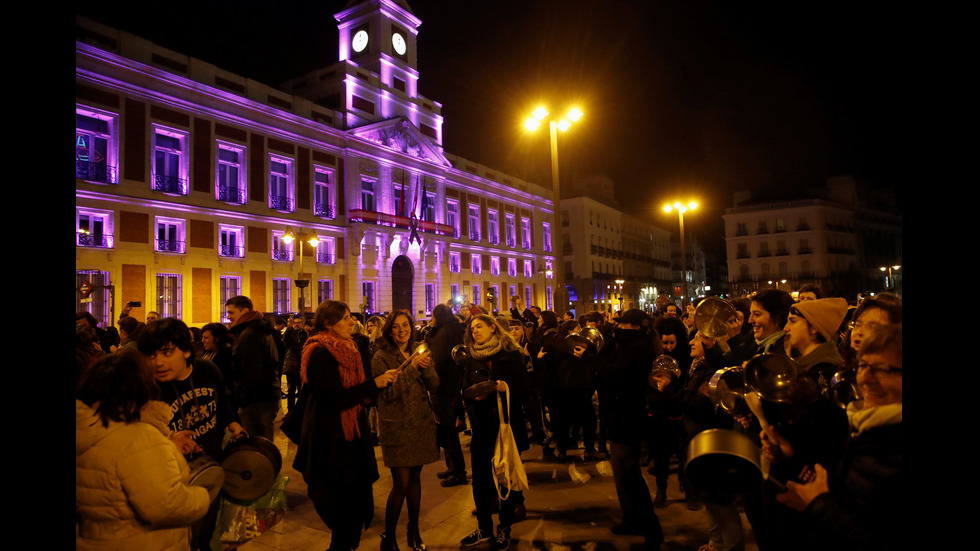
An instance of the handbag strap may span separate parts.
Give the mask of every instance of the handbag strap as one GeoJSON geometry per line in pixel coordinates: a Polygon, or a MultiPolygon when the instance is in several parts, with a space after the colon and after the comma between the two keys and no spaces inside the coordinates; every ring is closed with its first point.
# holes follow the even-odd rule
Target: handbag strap
{"type": "MultiPolygon", "coordinates": [[[[497,392],[498,412],[499,420],[501,425],[509,424],[509,422],[504,419],[503,411],[503,406],[501,401],[500,392],[497,392]]],[[[504,388],[504,394],[506,399],[507,411],[509,420],[510,406],[510,398],[509,387],[505,381],[498,381],[497,380],[498,384],[503,384],[504,388]]]]}

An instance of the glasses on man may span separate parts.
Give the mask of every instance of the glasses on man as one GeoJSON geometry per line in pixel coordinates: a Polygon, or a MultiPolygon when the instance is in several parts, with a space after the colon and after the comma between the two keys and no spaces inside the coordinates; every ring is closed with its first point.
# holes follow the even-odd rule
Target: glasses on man
{"type": "Polygon", "coordinates": [[[863,369],[870,369],[871,373],[876,376],[883,375],[887,376],[890,375],[902,375],[902,368],[888,364],[883,362],[879,363],[870,364],[860,360],[857,367],[859,371],[863,369]]]}

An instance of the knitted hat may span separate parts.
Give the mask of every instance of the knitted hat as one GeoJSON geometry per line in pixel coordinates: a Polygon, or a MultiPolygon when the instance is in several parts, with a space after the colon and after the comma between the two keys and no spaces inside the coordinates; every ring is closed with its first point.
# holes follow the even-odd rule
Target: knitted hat
{"type": "Polygon", "coordinates": [[[806,301],[795,304],[793,308],[801,314],[809,323],[814,328],[829,342],[835,342],[835,336],[841,325],[847,313],[848,305],[845,299],[838,297],[834,298],[827,298],[810,301],[806,301]]]}

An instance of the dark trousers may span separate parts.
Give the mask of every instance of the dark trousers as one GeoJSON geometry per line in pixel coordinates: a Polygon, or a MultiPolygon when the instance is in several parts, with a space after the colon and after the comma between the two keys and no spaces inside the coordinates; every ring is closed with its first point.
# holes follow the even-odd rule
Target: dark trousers
{"type": "Polygon", "coordinates": [[[640,444],[626,444],[615,442],[609,442],[610,462],[612,467],[617,495],[623,514],[623,523],[643,530],[648,541],[658,543],[663,541],[662,529],[659,520],[656,515],[649,489],[643,477],[640,464],[640,444]]]}
{"type": "MultiPolygon", "coordinates": [[[[496,431],[480,435],[475,427],[471,444],[471,460],[473,497],[476,508],[478,525],[481,531],[492,534],[493,528],[493,521],[492,516],[494,499],[498,497],[496,487],[493,478],[492,461],[496,439],[496,431]]],[[[524,501],[523,492],[517,491],[511,491],[506,500],[500,501],[499,526],[509,526],[513,524],[516,507],[524,501]]]]}
{"type": "Polygon", "coordinates": [[[455,426],[455,419],[451,416],[449,422],[442,422],[438,425],[437,432],[437,437],[440,447],[444,448],[445,458],[447,469],[455,475],[462,476],[466,476],[466,468],[465,461],[458,433],[455,426]]]}

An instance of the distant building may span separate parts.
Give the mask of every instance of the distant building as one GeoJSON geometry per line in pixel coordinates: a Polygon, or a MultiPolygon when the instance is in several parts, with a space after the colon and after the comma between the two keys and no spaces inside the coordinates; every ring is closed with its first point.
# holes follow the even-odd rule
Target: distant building
{"type": "Polygon", "coordinates": [[[492,296],[503,311],[509,295],[520,295],[528,303],[551,308],[552,284],[545,269],[556,263],[552,243],[553,202],[550,190],[444,152],[441,104],[418,94],[417,35],[420,22],[404,1],[366,0],[338,12],[340,62],[273,88],[81,17],[76,19],[76,288],[87,282],[96,286],[89,302],[76,295],[76,310],[88,310],[105,323],[129,300],[142,302],[134,316],[153,310],[197,325],[223,319],[225,299],[240,294],[249,295],[260,311],[284,313],[300,309],[295,280],[309,280],[304,292],[306,312],[325,299],[345,300],[352,310],[379,312],[406,308],[419,317],[428,316],[434,305],[455,298],[485,305],[492,296]],[[282,240],[288,231],[320,240],[316,247],[282,240]]]}
{"type": "Polygon", "coordinates": [[[731,292],[736,295],[747,294],[763,288],[779,288],[790,292],[807,283],[818,283],[828,292],[851,299],[859,292],[882,290],[884,282],[880,266],[901,265],[902,251],[902,218],[891,190],[873,189],[849,176],[829,178],[825,188],[795,197],[755,198],[745,192],[737,193],[734,207],[726,210],[724,217],[731,292]]]}

